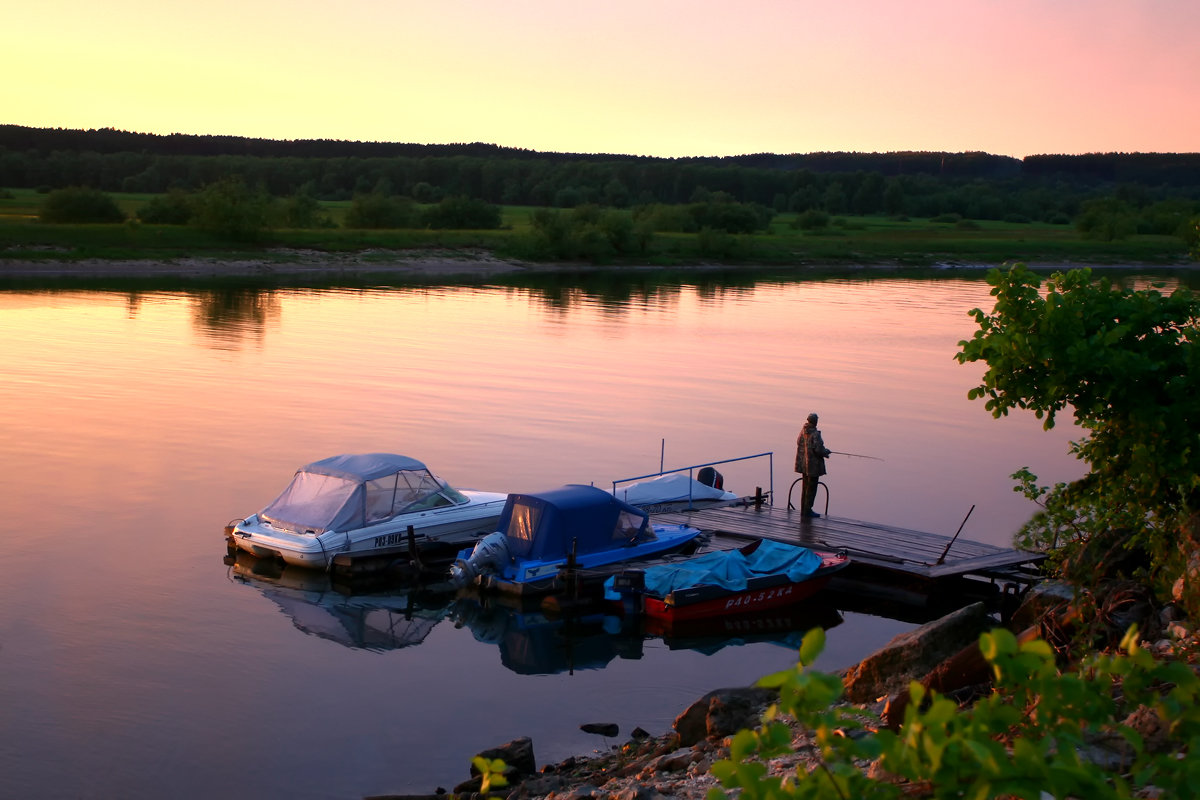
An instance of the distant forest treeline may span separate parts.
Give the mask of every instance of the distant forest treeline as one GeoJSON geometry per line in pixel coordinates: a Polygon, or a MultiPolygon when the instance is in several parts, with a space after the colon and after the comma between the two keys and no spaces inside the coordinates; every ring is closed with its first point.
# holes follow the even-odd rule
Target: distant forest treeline
{"type": "Polygon", "coordinates": [[[280,197],[302,194],[326,200],[343,200],[370,193],[406,195],[422,203],[460,195],[496,204],[562,207],[596,204],[617,207],[695,202],[719,193],[739,202],[759,204],[776,211],[932,216],[951,213],[974,219],[1070,221],[1087,201],[1110,196],[1136,208],[1166,201],[1200,202],[1200,154],[1128,153],[1029,156],[1023,159],[980,153],[940,153],[936,152],[763,154],[726,157],[666,158],[604,154],[546,153],[479,143],[439,145],[323,140],[282,141],[225,136],[159,135],[112,130],[66,130],[0,125],[0,187],[52,189],[80,185],[107,191],[160,193],[173,189],[196,190],[232,175],[280,197]]]}

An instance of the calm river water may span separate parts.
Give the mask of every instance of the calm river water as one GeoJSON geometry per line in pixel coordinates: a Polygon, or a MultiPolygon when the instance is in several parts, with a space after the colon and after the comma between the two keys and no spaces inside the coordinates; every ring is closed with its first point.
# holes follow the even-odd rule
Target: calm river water
{"type": "MultiPolygon", "coordinates": [[[[795,663],[792,643],[756,637],[692,642],[609,634],[594,626],[567,635],[529,619],[388,597],[346,598],[310,575],[251,575],[224,563],[223,525],[271,501],[300,464],[342,452],[393,451],[419,458],[456,486],[504,491],[538,490],[572,482],[599,484],[669,468],[773,451],[774,476],[758,461],[722,468],[727,486],[745,494],[770,485],[785,503],[797,431],[809,411],[818,411],[828,447],[880,460],[833,456],[828,475],[831,514],[951,534],[975,505],[962,536],[1005,546],[1034,508],[1012,491],[1011,472],[1026,465],[1048,482],[1082,474],[1066,447],[1075,430],[1044,432],[1030,415],[997,421],[965,395],[981,370],[955,363],[956,343],[974,331],[967,310],[991,303],[983,280],[834,279],[817,281],[528,288],[447,287],[249,291],[0,291],[0,453],[4,461],[5,577],[0,583],[0,795],[11,797],[341,798],[448,787],[466,777],[471,754],[519,736],[531,735],[539,765],[615,743],[579,731],[582,722],[613,722],[662,734],[682,709],[709,689],[742,684],[795,663]]],[[[821,607],[813,615],[832,622],[821,669],[850,665],[914,622],[821,607]]]]}

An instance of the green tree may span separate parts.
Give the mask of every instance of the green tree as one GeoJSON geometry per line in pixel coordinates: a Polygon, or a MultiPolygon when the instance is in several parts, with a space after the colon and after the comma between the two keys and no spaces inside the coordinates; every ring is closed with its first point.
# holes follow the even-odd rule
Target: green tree
{"type": "Polygon", "coordinates": [[[1191,219],[1184,228],[1182,232],[1182,236],[1189,250],[1190,257],[1195,261],[1200,261],[1200,215],[1191,219]]]}
{"type": "Polygon", "coordinates": [[[189,193],[179,189],[173,189],[164,194],[156,195],[138,210],[138,218],[142,223],[153,224],[185,225],[190,222],[194,214],[195,201],[193,196],[189,193]]]}
{"type": "Polygon", "coordinates": [[[444,198],[440,203],[425,210],[422,215],[422,222],[427,226],[434,229],[495,229],[500,227],[502,218],[501,211],[499,207],[482,200],[460,196],[444,198]]]}
{"type": "Polygon", "coordinates": [[[1084,203],[1075,221],[1075,227],[1084,237],[1104,241],[1121,240],[1135,233],[1137,229],[1137,214],[1131,206],[1116,198],[1101,198],[1084,203]]]}
{"type": "Polygon", "coordinates": [[[256,240],[269,226],[271,210],[271,198],[263,191],[250,188],[239,176],[222,179],[208,185],[196,196],[193,223],[203,229],[218,236],[240,241],[256,240]]]}
{"type": "Polygon", "coordinates": [[[812,208],[798,214],[793,223],[793,227],[802,230],[811,231],[827,229],[831,222],[830,214],[820,209],[812,208]]]}
{"type": "MultiPolygon", "coordinates": [[[[983,361],[988,367],[981,384],[971,389],[968,397],[986,399],[986,408],[997,418],[1014,409],[1029,409],[1051,429],[1060,413],[1069,411],[1087,435],[1071,445],[1076,455],[1090,466],[1089,475],[1074,484],[1037,488],[1030,473],[1020,473],[1027,494],[1046,503],[1049,513],[1036,516],[1022,533],[1046,546],[1065,545],[1079,555],[1144,550],[1149,559],[1146,571],[1162,591],[1183,572],[1185,559],[1200,547],[1200,380],[1200,300],[1182,287],[1166,295],[1156,287],[1136,290],[1114,287],[1108,279],[1094,280],[1090,269],[1053,274],[1046,282],[1021,264],[1006,270],[993,270],[988,276],[996,306],[989,314],[978,308],[970,312],[979,327],[971,339],[960,342],[959,363],[983,361]]],[[[1095,582],[1105,576],[1085,573],[1083,577],[1095,582]]]]}
{"type": "Polygon", "coordinates": [[[353,200],[344,220],[344,226],[349,229],[388,229],[412,227],[416,217],[414,202],[409,198],[390,196],[379,193],[357,194],[353,200]]]}
{"type": "Polygon", "coordinates": [[[283,201],[281,212],[284,227],[299,229],[324,228],[333,227],[334,224],[323,210],[316,198],[306,192],[299,192],[287,198],[283,201]]]}
{"type": "Polygon", "coordinates": [[[83,187],[69,187],[49,192],[39,209],[39,218],[42,222],[53,223],[119,223],[125,221],[125,215],[110,196],[99,190],[83,187]]]}

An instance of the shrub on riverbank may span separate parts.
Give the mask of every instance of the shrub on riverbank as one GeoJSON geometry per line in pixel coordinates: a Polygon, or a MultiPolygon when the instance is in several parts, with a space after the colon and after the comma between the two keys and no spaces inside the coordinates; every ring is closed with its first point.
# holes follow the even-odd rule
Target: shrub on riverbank
{"type": "Polygon", "coordinates": [[[45,197],[31,190],[10,190],[11,198],[0,198],[0,233],[9,245],[0,258],[47,257],[36,253],[56,252],[59,259],[168,259],[181,250],[197,257],[261,259],[263,247],[299,248],[330,252],[370,249],[470,247],[489,249],[501,258],[536,261],[578,260],[603,263],[667,266],[718,260],[737,264],[790,267],[819,264],[927,266],[937,264],[995,264],[1015,260],[1109,264],[1177,264],[1187,255],[1187,244],[1177,236],[1141,233],[1119,240],[1088,239],[1066,225],[981,222],[977,230],[964,230],[919,219],[900,220],[884,217],[836,217],[826,229],[806,230],[796,226],[797,214],[776,215],[765,231],[736,234],[738,244],[727,258],[717,254],[726,248],[701,247],[699,228],[687,205],[638,207],[630,211],[593,206],[567,210],[510,206],[500,208],[502,229],[457,232],[448,229],[356,227],[346,220],[353,203],[319,201],[318,227],[309,228],[280,214],[277,199],[266,216],[266,224],[253,235],[235,240],[208,227],[178,225],[195,194],[177,192],[173,195],[113,194],[123,212],[142,216],[143,225],[138,230],[104,229],[74,224],[40,225],[32,221],[45,197]],[[574,237],[538,239],[530,220],[541,214],[568,216],[583,213],[578,228],[593,225],[596,229],[574,237]],[[150,207],[165,214],[149,220],[141,215],[150,207]]]}
{"type": "Polygon", "coordinates": [[[111,196],[101,191],[84,187],[71,187],[52,191],[47,195],[39,210],[39,218],[42,222],[58,224],[109,224],[125,222],[125,216],[111,196]]]}
{"type": "MultiPolygon", "coordinates": [[[[837,705],[844,687],[838,677],[806,670],[824,647],[824,632],[817,628],[804,638],[797,668],[765,677],[758,685],[778,688],[781,697],[761,728],[741,731],[731,740],[729,757],[711,768],[725,787],[739,789],[741,798],[895,798],[900,796],[945,798],[1046,797],[1126,798],[1141,790],[1165,797],[1187,797],[1200,778],[1200,761],[1193,750],[1200,744],[1200,678],[1185,662],[1157,661],[1138,645],[1136,628],[1127,633],[1117,653],[1099,653],[1060,673],[1051,647],[1041,639],[1022,643],[1003,628],[981,636],[980,648],[994,674],[994,691],[968,708],[912,683],[912,698],[899,731],[864,726],[862,712],[837,705]],[[792,777],[770,776],[762,761],[792,752],[792,732],[779,715],[793,716],[812,734],[818,763],[792,777]],[[1100,756],[1116,760],[1116,768],[1094,762],[1100,756]]],[[[719,790],[708,796],[726,797],[719,790]]]]}

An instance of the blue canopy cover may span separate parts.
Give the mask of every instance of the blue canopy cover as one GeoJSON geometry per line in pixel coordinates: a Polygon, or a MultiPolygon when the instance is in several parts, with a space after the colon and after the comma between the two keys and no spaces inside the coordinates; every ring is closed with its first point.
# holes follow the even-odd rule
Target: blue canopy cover
{"type": "Polygon", "coordinates": [[[498,529],[505,533],[511,557],[534,560],[559,558],[571,552],[573,546],[579,554],[609,549],[623,542],[643,541],[654,538],[647,513],[596,487],[584,485],[569,485],[549,491],[523,494],[510,494],[500,518],[498,529]]]}

